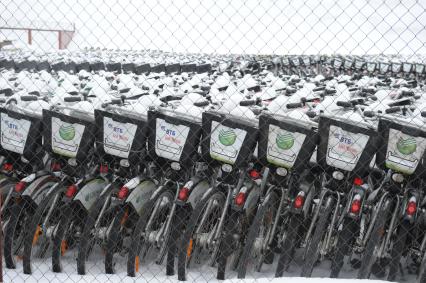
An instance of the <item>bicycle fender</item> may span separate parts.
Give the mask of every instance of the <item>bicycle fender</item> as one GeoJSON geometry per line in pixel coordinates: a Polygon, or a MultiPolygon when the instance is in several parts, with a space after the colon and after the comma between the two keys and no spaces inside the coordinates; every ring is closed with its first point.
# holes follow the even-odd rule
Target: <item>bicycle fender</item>
{"type": "Polygon", "coordinates": [[[187,201],[187,203],[192,207],[190,208],[194,209],[196,205],[201,199],[206,191],[209,189],[210,185],[208,181],[207,180],[203,180],[196,184],[194,188],[192,188],[191,192],[187,201]]]}
{"type": "Polygon", "coordinates": [[[377,189],[376,190],[370,193],[366,201],[366,204],[369,205],[373,204],[376,200],[378,197],[378,195],[381,190],[377,189]]]}
{"type": "Polygon", "coordinates": [[[130,194],[126,200],[126,204],[128,205],[130,204],[138,214],[140,217],[143,213],[143,209],[146,203],[152,198],[157,195],[159,190],[163,190],[165,186],[157,186],[153,181],[149,180],[144,180],[132,190],[130,194]]]}
{"type": "Polygon", "coordinates": [[[38,178],[32,182],[31,183],[25,190],[22,195],[22,196],[26,196],[33,200],[39,199],[40,203],[41,199],[38,194],[39,189],[47,189],[44,185],[50,182],[54,182],[58,180],[54,177],[50,175],[46,175],[38,178]]]}
{"type": "Polygon", "coordinates": [[[247,215],[248,215],[253,212],[257,205],[260,197],[260,188],[258,187],[254,187],[250,192],[248,195],[244,205],[243,209],[247,215]]]}
{"type": "Polygon", "coordinates": [[[83,186],[79,192],[77,194],[74,199],[74,201],[76,201],[80,202],[85,209],[88,210],[93,206],[96,201],[107,184],[106,180],[100,179],[93,179],[83,186]]]}
{"type": "Polygon", "coordinates": [[[0,174],[0,188],[8,183],[9,183],[9,180],[12,179],[3,174],[0,174]]]}

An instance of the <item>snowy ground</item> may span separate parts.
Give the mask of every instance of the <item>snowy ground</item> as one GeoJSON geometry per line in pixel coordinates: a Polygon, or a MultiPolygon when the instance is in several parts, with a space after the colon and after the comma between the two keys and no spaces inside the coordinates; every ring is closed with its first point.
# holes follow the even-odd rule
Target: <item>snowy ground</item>
{"type": "MultiPolygon", "coordinates": [[[[135,278],[128,277],[126,273],[126,258],[120,258],[117,267],[116,265],[117,274],[111,275],[104,274],[102,257],[98,251],[97,259],[90,258],[86,265],[87,271],[87,275],[78,275],[76,268],[76,253],[70,250],[66,255],[63,261],[64,273],[54,273],[51,271],[50,258],[42,261],[40,260],[34,262],[32,275],[23,275],[21,262],[18,262],[18,268],[14,270],[5,269],[4,282],[11,282],[15,283],[22,282],[40,283],[45,282],[88,282],[92,283],[101,282],[109,282],[113,283],[118,282],[179,282],[176,276],[167,277],[165,274],[165,267],[146,262],[140,264],[139,272],[137,273],[135,278]]],[[[245,280],[236,279],[236,272],[231,272],[227,273],[227,279],[222,283],[237,282],[254,282],[258,283],[275,282],[297,283],[302,282],[324,283],[328,282],[355,283],[361,280],[351,279],[356,277],[356,271],[349,266],[344,266],[341,275],[341,279],[332,279],[326,278],[329,273],[330,261],[325,261],[314,269],[313,278],[309,279],[297,277],[300,273],[300,259],[298,262],[290,267],[288,272],[284,274],[285,278],[273,279],[273,275],[276,267],[276,262],[272,265],[264,265],[263,269],[261,273],[255,273],[250,269],[245,280]]],[[[188,282],[218,282],[215,277],[216,273],[216,269],[206,266],[195,269],[191,269],[188,275],[188,282]]],[[[403,282],[415,282],[414,276],[408,276],[400,280],[403,282]]],[[[383,281],[371,280],[367,282],[375,283],[383,281]]]]}

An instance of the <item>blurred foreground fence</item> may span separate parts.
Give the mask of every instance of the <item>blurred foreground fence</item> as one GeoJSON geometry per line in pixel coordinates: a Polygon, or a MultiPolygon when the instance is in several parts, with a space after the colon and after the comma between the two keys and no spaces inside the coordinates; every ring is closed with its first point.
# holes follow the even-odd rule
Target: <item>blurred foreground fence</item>
{"type": "Polygon", "coordinates": [[[425,81],[426,3],[422,1],[166,1],[39,1],[4,0],[0,6],[0,176],[3,270],[4,282],[87,282],[180,281],[205,282],[221,280],[273,281],[280,277],[315,277],[378,279],[426,283],[426,205],[425,190],[426,110],[425,81]]]}

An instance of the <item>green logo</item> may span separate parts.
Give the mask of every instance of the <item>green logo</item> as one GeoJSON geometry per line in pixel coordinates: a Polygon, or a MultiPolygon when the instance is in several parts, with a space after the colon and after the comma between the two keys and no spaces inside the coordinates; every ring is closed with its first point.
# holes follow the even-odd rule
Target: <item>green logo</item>
{"type": "Polygon", "coordinates": [[[287,132],[288,133],[282,134],[277,134],[276,141],[277,147],[283,150],[287,150],[293,147],[294,143],[294,138],[292,134],[287,132]]]}
{"type": "Polygon", "coordinates": [[[416,141],[414,138],[410,137],[406,139],[400,138],[397,143],[397,148],[401,154],[407,155],[411,154],[416,151],[416,141]]]}
{"type": "Polygon", "coordinates": [[[75,129],[73,125],[64,126],[66,125],[61,125],[59,130],[59,134],[61,138],[67,141],[68,141],[72,140],[75,136],[75,129]]]}
{"type": "Polygon", "coordinates": [[[236,136],[237,137],[235,133],[232,129],[228,130],[223,130],[222,128],[219,132],[219,140],[222,144],[226,146],[230,146],[234,144],[236,140],[236,136]]]}

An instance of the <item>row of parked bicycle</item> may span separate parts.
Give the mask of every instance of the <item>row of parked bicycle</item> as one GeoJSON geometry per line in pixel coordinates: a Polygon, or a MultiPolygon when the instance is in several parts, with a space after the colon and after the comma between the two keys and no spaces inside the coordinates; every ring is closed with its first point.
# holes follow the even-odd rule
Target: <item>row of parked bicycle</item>
{"type": "Polygon", "coordinates": [[[195,54],[180,54],[148,50],[141,51],[88,49],[72,52],[66,51],[43,53],[11,49],[2,53],[0,57],[0,68],[13,68],[17,71],[26,70],[64,71],[74,73],[82,71],[99,71],[104,70],[119,73],[132,73],[139,74],[159,73],[163,72],[167,74],[186,72],[196,72],[200,73],[211,72],[212,67],[221,71],[248,70],[252,73],[260,72],[265,69],[273,71],[279,69],[281,73],[303,76],[315,75],[321,73],[326,69],[334,76],[342,73],[363,72],[371,75],[378,74],[387,74],[395,76],[419,76],[423,78],[426,74],[426,65],[421,58],[405,58],[401,56],[377,56],[307,55],[299,56],[295,55],[279,56],[265,55],[261,56],[247,55],[217,55],[195,54]]]}
{"type": "Polygon", "coordinates": [[[77,270],[80,275],[87,272],[86,261],[97,257],[96,248],[102,248],[106,273],[114,273],[117,261],[127,261],[127,275],[135,276],[140,262],[166,263],[166,275],[173,275],[177,269],[178,280],[186,280],[188,271],[207,264],[217,269],[217,279],[224,279],[226,271],[236,270],[239,278],[244,278],[249,267],[262,273],[262,266],[277,261],[276,277],[281,277],[299,255],[303,261],[301,276],[310,277],[318,262],[331,260],[330,277],[338,277],[344,263],[358,269],[358,278],[381,277],[394,281],[407,270],[417,274],[418,282],[426,282],[426,220],[424,187],[426,138],[424,81],[363,75],[309,76],[285,75],[282,70],[222,70],[213,66],[213,71],[149,75],[123,74],[101,71],[72,73],[2,69],[0,73],[0,120],[2,219],[6,268],[16,268],[16,258],[22,258],[23,272],[31,275],[35,259],[51,257],[53,272],[62,272],[61,260],[73,251],[77,254],[77,270]]]}

